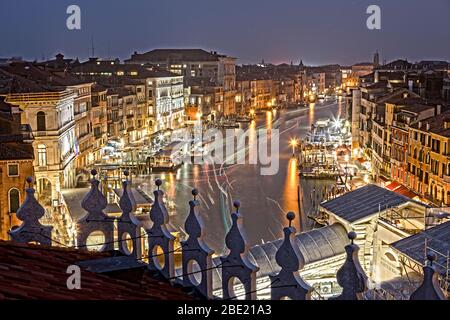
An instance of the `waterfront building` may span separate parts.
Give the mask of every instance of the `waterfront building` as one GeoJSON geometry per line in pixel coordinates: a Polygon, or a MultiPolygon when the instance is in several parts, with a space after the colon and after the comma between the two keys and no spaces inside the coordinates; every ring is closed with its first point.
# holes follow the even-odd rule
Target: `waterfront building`
{"type": "Polygon", "coordinates": [[[217,110],[218,115],[227,117],[235,114],[235,81],[236,77],[235,64],[236,58],[220,54],[214,51],[210,52],[200,49],[157,49],[144,53],[139,53],[135,52],[125,63],[130,64],[147,65],[154,65],[184,77],[185,83],[187,87],[191,78],[199,79],[197,78],[208,80],[204,83],[210,82],[214,82],[214,87],[219,86],[223,87],[223,104],[222,109],[217,110]]]}
{"type": "Polygon", "coordinates": [[[107,112],[107,89],[99,84],[94,84],[91,89],[92,103],[91,115],[93,138],[93,145],[92,152],[93,162],[97,163],[101,162],[102,156],[102,148],[106,145],[108,136],[107,125],[108,125],[107,112]]]}
{"type": "Polygon", "coordinates": [[[220,115],[220,110],[223,110],[224,96],[223,87],[217,85],[213,82],[200,79],[191,78],[186,82],[190,92],[186,95],[186,119],[187,123],[191,124],[196,121],[200,120],[209,122],[213,122],[217,120],[217,115],[220,115]]]}
{"type": "Polygon", "coordinates": [[[446,111],[438,115],[416,123],[409,128],[408,169],[409,177],[408,186],[420,195],[435,204],[449,206],[450,202],[450,163],[448,158],[450,145],[450,113],[446,111]]]}
{"type": "Polygon", "coordinates": [[[78,175],[79,170],[85,170],[93,164],[94,160],[93,149],[94,143],[94,139],[92,127],[92,109],[91,90],[94,83],[82,83],[73,86],[69,86],[68,89],[74,91],[76,94],[74,100],[73,111],[74,112],[75,128],[74,126],[76,142],[76,161],[75,165],[77,170],[76,174],[78,175]]]}
{"type": "Polygon", "coordinates": [[[249,115],[252,109],[252,100],[251,81],[248,79],[240,78],[239,75],[236,79],[236,114],[244,114],[249,115]]]}
{"type": "Polygon", "coordinates": [[[33,138],[30,126],[21,124],[21,115],[22,111],[17,107],[4,102],[4,98],[0,96],[0,240],[8,240],[8,232],[11,228],[20,224],[20,222],[16,217],[16,213],[21,204],[24,200],[26,187],[25,178],[35,175],[33,165],[34,156],[32,144],[33,138]]]}
{"type": "Polygon", "coordinates": [[[78,152],[78,146],[75,128],[75,113],[74,102],[77,97],[78,92],[71,87],[65,79],[46,71],[42,70],[30,63],[20,63],[2,67],[3,72],[8,73],[12,80],[10,90],[5,94],[7,102],[19,107],[22,111],[22,124],[30,124],[34,137],[33,147],[35,155],[34,160],[35,174],[39,193],[46,198],[45,204],[51,207],[58,207],[60,203],[60,188],[75,186],[76,180],[75,174],[76,170],[75,159],[78,152]],[[47,81],[45,86],[40,85],[41,81],[47,81]]]}
{"type": "MultiPolygon", "coordinates": [[[[431,208],[423,203],[415,201],[399,193],[391,191],[376,185],[370,184],[319,205],[319,209],[328,220],[328,224],[340,223],[348,230],[353,230],[358,234],[354,242],[360,246],[359,258],[362,266],[372,282],[370,287],[376,289],[392,289],[393,283],[399,282],[398,277],[402,278],[402,288],[406,289],[405,283],[410,271],[404,272],[404,266],[394,247],[396,242],[403,239],[407,242],[407,238],[415,234],[420,234],[442,222],[431,215],[431,208]]],[[[425,261],[425,243],[417,244],[417,254],[422,256],[421,261],[425,261]]],[[[416,270],[416,279],[423,270],[416,270]]],[[[433,245],[434,249],[440,249],[440,246],[433,245]]]]}
{"type": "Polygon", "coordinates": [[[390,156],[390,178],[403,184],[408,186],[407,154],[409,149],[408,145],[409,139],[409,127],[419,121],[432,117],[441,112],[441,105],[429,105],[425,100],[419,97],[412,97],[410,92],[406,92],[400,97],[386,101],[385,116],[386,122],[385,124],[387,137],[386,144],[386,154],[390,156]]]}
{"type": "MultiPolygon", "coordinates": [[[[96,58],[92,58],[88,61],[80,64],[72,69],[72,72],[83,79],[89,79],[109,88],[130,87],[134,94],[138,96],[136,99],[140,110],[136,110],[138,126],[140,120],[141,128],[137,133],[132,135],[137,137],[145,132],[149,134],[168,129],[176,129],[183,125],[184,115],[184,95],[183,76],[170,72],[155,66],[144,67],[140,65],[126,64],[122,64],[117,60],[101,60],[96,58]],[[144,93],[147,106],[147,110],[142,110],[144,99],[144,93]]],[[[129,97],[128,102],[136,104],[129,97]]]]}

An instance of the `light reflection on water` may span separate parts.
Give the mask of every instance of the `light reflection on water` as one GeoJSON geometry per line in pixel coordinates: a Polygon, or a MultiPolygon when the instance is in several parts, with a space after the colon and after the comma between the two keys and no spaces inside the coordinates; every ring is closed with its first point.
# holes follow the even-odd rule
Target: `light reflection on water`
{"type": "MultiPolygon", "coordinates": [[[[175,229],[183,231],[185,220],[189,211],[188,201],[192,199],[191,191],[193,187],[198,188],[200,204],[199,211],[204,220],[206,241],[216,252],[221,253],[224,249],[224,238],[230,226],[230,216],[233,200],[241,200],[241,206],[240,211],[244,218],[244,225],[250,245],[254,245],[273,240],[282,236],[282,228],[288,224],[285,215],[288,211],[294,211],[297,215],[294,225],[300,232],[308,227],[305,215],[311,212],[313,202],[317,206],[318,200],[311,194],[319,194],[325,185],[329,185],[331,181],[303,180],[299,181],[296,160],[292,158],[292,148],[288,142],[291,137],[303,137],[317,119],[340,115],[342,108],[335,105],[328,107],[317,103],[312,105],[306,110],[304,115],[279,127],[281,135],[280,139],[279,172],[274,176],[261,176],[259,165],[213,165],[209,164],[201,165],[183,165],[176,173],[161,175],[156,174],[142,179],[134,178],[134,183],[147,182],[142,187],[148,194],[152,194],[154,185],[152,181],[158,177],[162,177],[164,181],[162,188],[169,199],[173,200],[175,206],[173,210],[177,214],[170,217],[170,223],[175,229]],[[300,182],[300,197],[303,202],[304,211],[299,218],[298,191],[297,186],[300,182]]],[[[271,124],[274,114],[268,112],[254,122],[249,124],[250,132],[249,139],[255,139],[257,129],[267,121],[271,124]]]]}

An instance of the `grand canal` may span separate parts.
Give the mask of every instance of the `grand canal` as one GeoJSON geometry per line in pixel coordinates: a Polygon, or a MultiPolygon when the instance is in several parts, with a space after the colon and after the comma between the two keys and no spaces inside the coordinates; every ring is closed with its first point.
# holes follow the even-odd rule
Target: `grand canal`
{"type": "Polygon", "coordinates": [[[317,195],[322,190],[324,185],[331,185],[332,181],[300,180],[297,171],[297,162],[292,156],[291,139],[295,138],[299,139],[304,137],[311,127],[318,119],[344,116],[345,110],[345,103],[339,99],[312,104],[294,118],[287,119],[283,110],[277,114],[271,112],[258,116],[257,121],[250,125],[250,130],[276,127],[280,132],[279,155],[279,172],[275,175],[261,175],[261,165],[244,164],[240,165],[207,164],[201,165],[185,164],[174,173],[157,174],[133,179],[134,186],[139,186],[150,195],[154,188],[153,180],[160,177],[164,182],[162,188],[165,192],[167,199],[173,201],[175,214],[170,216],[170,225],[183,236],[184,228],[184,223],[189,210],[188,201],[192,199],[191,191],[194,187],[198,189],[200,202],[199,211],[205,223],[205,235],[207,243],[218,253],[224,252],[224,238],[230,226],[230,213],[233,209],[232,204],[234,200],[239,200],[241,204],[240,211],[244,218],[244,225],[250,245],[254,245],[274,240],[282,236],[282,230],[286,223],[285,214],[289,211],[299,212],[299,189],[302,211],[295,221],[295,225],[298,231],[305,230],[311,227],[306,215],[317,207],[318,199],[317,195]]]}

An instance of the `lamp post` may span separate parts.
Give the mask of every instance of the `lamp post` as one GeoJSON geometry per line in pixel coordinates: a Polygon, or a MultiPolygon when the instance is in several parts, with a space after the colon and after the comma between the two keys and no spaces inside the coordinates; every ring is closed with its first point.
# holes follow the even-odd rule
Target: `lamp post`
{"type": "Polygon", "coordinates": [[[292,138],[290,142],[290,144],[292,147],[292,156],[295,157],[295,150],[298,144],[298,143],[297,139],[293,138],[292,138]]]}

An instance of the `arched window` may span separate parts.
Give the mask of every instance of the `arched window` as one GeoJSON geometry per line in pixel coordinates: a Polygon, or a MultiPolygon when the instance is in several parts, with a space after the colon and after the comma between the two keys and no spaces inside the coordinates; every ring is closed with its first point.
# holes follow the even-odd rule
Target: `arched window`
{"type": "Polygon", "coordinates": [[[46,131],[46,117],[44,112],[41,111],[37,113],[37,131],[46,131]]]}
{"type": "Polygon", "coordinates": [[[38,165],[41,166],[46,166],[47,164],[47,157],[46,146],[44,145],[38,145],[38,165]]]}
{"type": "Polygon", "coordinates": [[[14,188],[13,188],[8,191],[9,204],[9,212],[12,213],[16,213],[20,206],[20,193],[18,189],[14,188]]]}
{"type": "Polygon", "coordinates": [[[397,260],[393,254],[389,252],[386,252],[385,255],[389,260],[393,262],[397,262],[397,260]]]}

